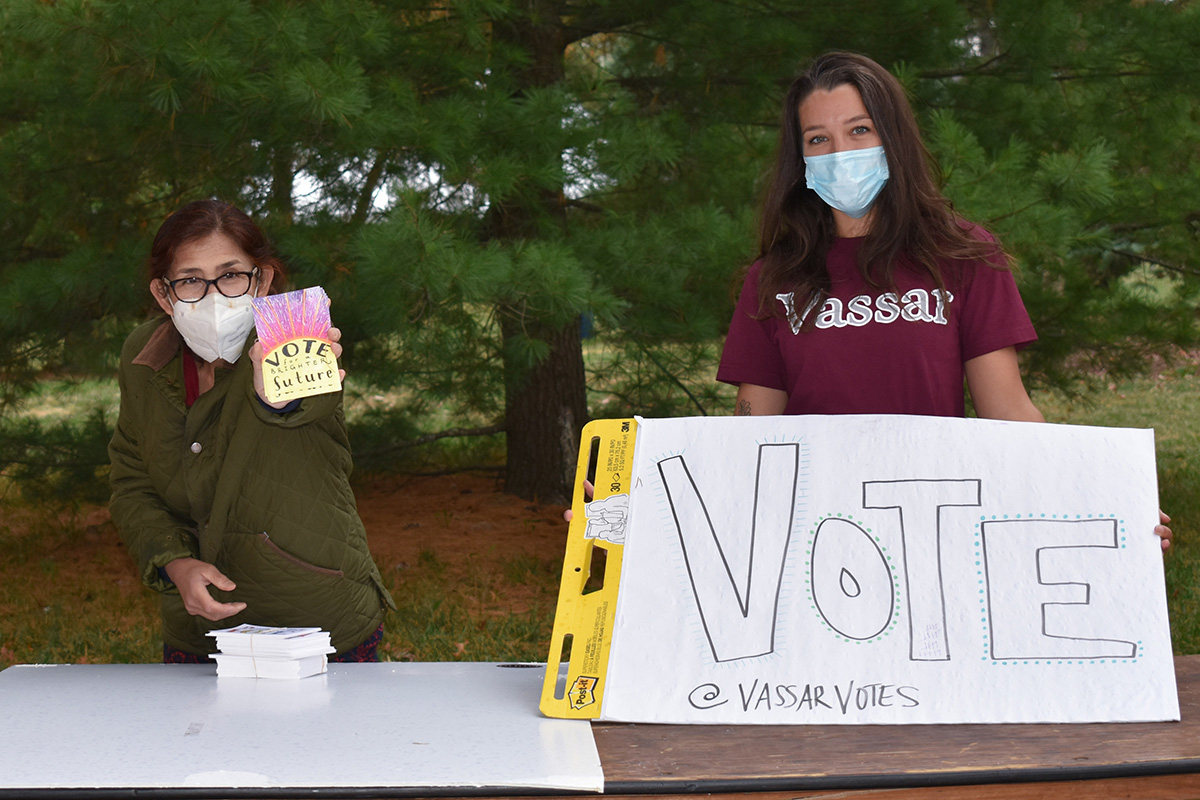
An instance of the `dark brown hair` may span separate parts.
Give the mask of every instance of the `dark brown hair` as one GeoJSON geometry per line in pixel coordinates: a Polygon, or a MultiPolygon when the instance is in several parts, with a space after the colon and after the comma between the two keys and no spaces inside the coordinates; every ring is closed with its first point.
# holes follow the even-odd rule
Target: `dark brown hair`
{"type": "Polygon", "coordinates": [[[868,284],[876,288],[893,288],[894,267],[902,257],[944,289],[939,259],[985,259],[1000,263],[998,244],[978,240],[969,225],[958,217],[936,184],[937,168],[923,142],[904,88],[895,77],[873,60],[859,54],[836,51],[819,56],[789,88],[783,107],[779,149],[770,185],[764,201],[760,227],[759,310],[765,316],[775,311],[775,295],[794,290],[794,308],[806,308],[813,300],[820,301],[831,288],[826,265],[826,253],[837,233],[831,209],[806,184],[799,107],[812,92],[850,85],[857,90],[881,140],[888,164],[889,177],[872,207],[873,220],[859,253],[859,270],[868,284]]]}
{"type": "Polygon", "coordinates": [[[279,291],[286,281],[284,265],[275,254],[269,241],[263,232],[246,213],[231,204],[215,199],[193,201],[176,211],[162,223],[153,240],[147,264],[150,280],[164,278],[173,264],[178,248],[214,233],[221,233],[228,237],[244,251],[257,266],[273,268],[274,274],[270,291],[279,291]]]}

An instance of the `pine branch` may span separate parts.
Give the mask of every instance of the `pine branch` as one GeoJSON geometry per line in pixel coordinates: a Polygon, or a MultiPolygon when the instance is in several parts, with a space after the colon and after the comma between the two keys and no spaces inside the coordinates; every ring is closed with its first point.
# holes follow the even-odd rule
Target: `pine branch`
{"type": "Polygon", "coordinates": [[[570,3],[564,3],[560,8],[560,17],[570,21],[564,21],[561,28],[564,47],[597,34],[615,32],[635,23],[644,20],[653,14],[654,3],[639,4],[639,11],[649,10],[650,13],[635,13],[626,8],[615,9],[610,6],[594,6],[589,4],[577,9],[572,9],[570,3]]]}
{"type": "Polygon", "coordinates": [[[681,389],[696,407],[702,416],[707,416],[707,411],[693,393],[671,372],[657,359],[651,351],[638,341],[637,345],[644,355],[665,375],[676,385],[681,389]]]}
{"type": "Polygon", "coordinates": [[[1196,270],[1186,267],[1169,263],[1143,255],[1119,249],[1109,249],[1113,254],[1125,257],[1135,261],[1147,263],[1181,274],[1200,277],[1200,270],[1196,270]]]}
{"type": "Polygon", "coordinates": [[[1019,215],[1036,207],[1043,204],[1043,200],[1036,200],[1022,207],[1015,209],[1003,214],[989,218],[988,225],[994,225],[997,221],[1004,220],[1011,217],[1019,215]]]}
{"type": "MultiPolygon", "coordinates": [[[[1050,80],[1061,83],[1076,81],[1098,81],[1122,78],[1158,78],[1171,76],[1161,71],[1145,70],[1133,70],[1084,72],[1065,69],[1054,70],[1050,80]]],[[[999,70],[983,71],[975,69],[965,70],[931,71],[918,73],[921,78],[940,80],[979,77],[992,78],[1015,83],[1032,83],[1036,81],[1025,71],[1015,68],[1011,70],[999,70]]]]}
{"type": "Polygon", "coordinates": [[[935,71],[925,71],[918,73],[922,79],[939,80],[964,78],[979,75],[993,77],[1003,75],[1001,71],[991,70],[992,65],[1006,58],[1008,54],[1004,52],[990,58],[985,61],[966,69],[935,71]]]}
{"type": "Polygon", "coordinates": [[[596,213],[604,213],[606,209],[604,207],[594,203],[579,199],[565,199],[564,206],[579,208],[586,211],[596,213]]]}
{"type": "Polygon", "coordinates": [[[422,435],[412,440],[397,442],[362,452],[362,456],[378,456],[430,443],[445,438],[483,436],[487,436],[505,432],[503,425],[495,425],[479,428],[454,428],[422,435]]]}

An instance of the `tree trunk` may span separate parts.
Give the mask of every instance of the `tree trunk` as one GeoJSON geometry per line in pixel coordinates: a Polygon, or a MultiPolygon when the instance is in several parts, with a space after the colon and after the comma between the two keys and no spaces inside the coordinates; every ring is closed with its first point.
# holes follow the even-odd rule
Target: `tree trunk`
{"type": "MultiPolygon", "coordinates": [[[[516,335],[533,335],[551,345],[548,356],[530,370],[506,363],[506,491],[526,499],[563,504],[570,496],[570,485],[577,460],[580,432],[587,416],[584,372],[578,321],[557,329],[521,316],[520,309],[501,309],[502,331],[506,342],[516,335]]],[[[555,0],[526,0],[520,14],[493,23],[493,37],[528,52],[530,61],[514,73],[517,97],[530,89],[550,86],[564,79],[565,32],[555,0]]],[[[513,242],[537,237],[539,225],[550,219],[565,225],[562,191],[539,187],[534,203],[500,199],[490,207],[486,224],[488,238],[513,242]]]]}
{"type": "Polygon", "coordinates": [[[289,142],[276,148],[271,158],[272,180],[267,209],[279,228],[290,227],[294,220],[294,204],[295,160],[294,149],[289,142]]]}
{"type": "Polygon", "coordinates": [[[506,382],[506,490],[521,497],[547,503],[564,504],[569,501],[572,478],[578,457],[581,428],[587,420],[584,371],[578,322],[555,331],[546,331],[539,337],[549,342],[552,347],[547,357],[532,369],[511,372],[506,382]]]}

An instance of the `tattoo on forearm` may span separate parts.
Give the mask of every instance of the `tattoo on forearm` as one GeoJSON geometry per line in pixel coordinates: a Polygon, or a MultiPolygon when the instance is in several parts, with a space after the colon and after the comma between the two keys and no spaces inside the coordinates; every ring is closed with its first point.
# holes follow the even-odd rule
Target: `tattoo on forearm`
{"type": "Polygon", "coordinates": [[[741,398],[737,403],[735,411],[735,416],[752,416],[752,411],[750,401],[741,398]]]}

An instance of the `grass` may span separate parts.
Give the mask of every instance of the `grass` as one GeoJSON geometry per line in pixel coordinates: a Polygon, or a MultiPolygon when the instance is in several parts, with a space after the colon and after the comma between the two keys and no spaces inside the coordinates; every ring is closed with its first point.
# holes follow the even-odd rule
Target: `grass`
{"type": "MultiPolygon", "coordinates": [[[[99,537],[83,519],[67,517],[36,521],[19,535],[9,524],[0,528],[0,669],[18,663],[153,663],[161,659],[161,640],[155,600],[139,583],[127,555],[107,537],[99,537]]],[[[389,569],[379,564],[399,609],[387,617],[380,657],[394,661],[544,661],[557,598],[558,565],[555,559],[518,556],[500,561],[499,568],[478,560],[455,570],[427,549],[413,565],[389,569]]]]}
{"type": "Polygon", "coordinates": [[[110,543],[106,546],[95,525],[87,518],[71,512],[39,517],[11,506],[4,508],[4,523],[0,523],[0,664],[0,668],[16,663],[99,663],[155,661],[161,658],[161,645],[156,608],[137,579],[123,550],[110,543]]]}
{"type": "Polygon", "coordinates": [[[399,608],[386,619],[382,658],[397,661],[545,661],[557,598],[558,566],[553,560],[519,556],[501,562],[500,569],[483,568],[481,564],[468,564],[465,573],[450,570],[432,551],[422,551],[417,564],[400,575],[393,569],[390,590],[399,608]],[[518,603],[511,600],[513,586],[523,587],[518,603]]]}
{"type": "MultiPolygon", "coordinates": [[[[77,510],[39,517],[16,504],[10,492],[0,498],[0,668],[19,663],[154,662],[160,658],[157,613],[152,597],[140,586],[128,558],[111,537],[98,530],[93,518],[77,510]]],[[[381,656],[392,661],[537,661],[545,658],[553,619],[560,566],[555,553],[543,558],[519,556],[496,562],[448,565],[432,551],[423,551],[415,564],[381,569],[400,609],[387,619],[381,656]]],[[[1164,557],[1173,646],[1176,654],[1200,654],[1200,488],[1200,419],[1197,413],[1200,377],[1187,368],[1112,385],[1082,400],[1054,394],[1037,394],[1034,399],[1052,423],[1155,428],[1161,506],[1172,515],[1176,542],[1164,557]]],[[[42,397],[72,414],[71,386],[47,388],[42,397]]],[[[460,522],[449,509],[436,522],[449,531],[460,522]]],[[[89,408],[106,390],[88,385],[86,404],[89,408]]]]}
{"type": "Polygon", "coordinates": [[[115,421],[119,407],[119,389],[115,376],[111,378],[65,379],[52,379],[41,381],[35,391],[21,402],[18,410],[22,415],[49,422],[75,418],[81,415],[86,415],[96,408],[102,409],[108,419],[115,421]]]}

